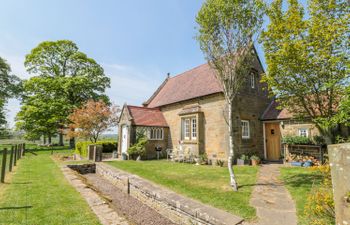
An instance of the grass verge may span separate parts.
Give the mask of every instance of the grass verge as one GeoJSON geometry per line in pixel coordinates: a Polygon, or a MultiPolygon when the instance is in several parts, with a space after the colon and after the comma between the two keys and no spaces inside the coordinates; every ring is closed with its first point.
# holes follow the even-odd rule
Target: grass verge
{"type": "Polygon", "coordinates": [[[51,151],[39,151],[37,156],[27,153],[25,157],[20,160],[15,172],[11,174],[11,178],[8,183],[0,185],[0,224],[4,224],[8,225],[15,224],[42,224],[59,225],[64,224],[91,225],[100,224],[96,216],[90,209],[88,205],[80,195],[68,182],[64,177],[56,163],[50,157],[51,151]]]}
{"type": "Polygon", "coordinates": [[[198,166],[191,164],[175,163],[164,161],[113,161],[107,163],[113,166],[137,175],[166,187],[178,193],[224,210],[249,220],[255,218],[256,214],[255,208],[251,207],[249,202],[253,188],[255,184],[257,175],[258,167],[246,166],[234,167],[235,172],[239,185],[239,192],[233,192],[229,185],[229,174],[227,168],[208,166],[198,166]]]}
{"type": "Polygon", "coordinates": [[[295,202],[297,211],[298,221],[298,225],[304,225],[309,224],[309,220],[304,214],[304,208],[307,201],[307,198],[314,184],[315,185],[319,185],[322,180],[322,175],[316,170],[309,168],[287,167],[281,169],[281,177],[284,182],[286,187],[292,196],[295,202]]]}

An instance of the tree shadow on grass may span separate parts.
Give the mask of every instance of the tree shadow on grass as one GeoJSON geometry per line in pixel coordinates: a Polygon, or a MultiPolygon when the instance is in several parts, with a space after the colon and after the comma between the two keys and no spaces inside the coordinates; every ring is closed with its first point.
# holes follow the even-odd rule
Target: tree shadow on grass
{"type": "Polygon", "coordinates": [[[33,206],[16,206],[14,207],[4,207],[0,208],[0,212],[2,210],[11,210],[24,209],[33,208],[33,206]]]}
{"type": "Polygon", "coordinates": [[[299,174],[288,175],[283,178],[285,179],[279,178],[284,182],[280,183],[269,182],[265,183],[259,183],[249,184],[239,185],[238,188],[253,186],[273,186],[275,187],[287,185],[293,187],[307,186],[311,186],[314,184],[318,184],[322,182],[323,177],[322,175],[318,173],[314,173],[308,174],[299,173],[299,174]]]}
{"type": "Polygon", "coordinates": [[[269,183],[253,183],[255,184],[250,184],[238,185],[238,188],[246,187],[255,186],[253,187],[258,186],[273,186],[277,187],[279,186],[283,186],[283,184],[269,183]]]}
{"type": "Polygon", "coordinates": [[[318,184],[322,182],[323,177],[320,173],[304,174],[300,173],[300,174],[289,175],[283,178],[285,185],[287,185],[293,187],[307,186],[311,186],[314,184],[318,184]]]}

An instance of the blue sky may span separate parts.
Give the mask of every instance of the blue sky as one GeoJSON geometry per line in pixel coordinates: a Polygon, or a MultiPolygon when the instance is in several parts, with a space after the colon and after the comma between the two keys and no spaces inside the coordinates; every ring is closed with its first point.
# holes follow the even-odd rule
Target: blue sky
{"type": "MultiPolygon", "coordinates": [[[[175,75],[206,62],[194,37],[196,33],[195,26],[195,17],[204,0],[105,0],[101,1],[91,0],[61,0],[57,1],[37,0],[2,0],[0,18],[0,56],[8,60],[14,73],[22,78],[30,77],[26,72],[23,65],[25,55],[40,42],[48,40],[68,39],[73,41],[79,46],[80,50],[96,60],[105,70],[106,75],[112,79],[111,88],[106,92],[113,102],[120,105],[126,103],[139,105],[148,98],[165,78],[168,72],[175,75]]],[[[14,117],[20,106],[18,100],[11,100],[8,104],[8,120],[11,127],[14,123],[14,117]]],[[[264,61],[261,47],[257,46],[260,57],[264,61]]]]}

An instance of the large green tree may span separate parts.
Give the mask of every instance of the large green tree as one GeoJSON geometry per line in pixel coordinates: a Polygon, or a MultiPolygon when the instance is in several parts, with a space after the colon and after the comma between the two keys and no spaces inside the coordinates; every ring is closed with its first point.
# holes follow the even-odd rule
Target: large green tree
{"type": "Polygon", "coordinates": [[[228,163],[228,167],[230,174],[230,183],[234,191],[237,191],[238,187],[232,166],[232,161],[236,150],[234,139],[234,132],[235,128],[234,117],[234,103],[243,83],[246,78],[252,71],[252,61],[254,56],[253,43],[253,39],[262,24],[263,11],[264,7],[263,3],[258,0],[206,0],[198,14],[196,20],[199,26],[197,38],[209,64],[216,72],[216,75],[222,86],[225,97],[228,107],[229,152],[228,163]]]}
{"type": "Polygon", "coordinates": [[[7,120],[6,122],[5,111],[5,105],[8,99],[16,96],[20,93],[21,89],[21,80],[15,75],[11,74],[11,69],[6,60],[0,57],[0,136],[2,132],[2,131],[5,127],[7,120]]]}
{"type": "MultiPolygon", "coordinates": [[[[94,59],[90,58],[78,49],[77,45],[73,42],[68,40],[59,40],[57,41],[46,41],[41,43],[36,47],[26,56],[25,63],[25,67],[29,73],[35,75],[34,79],[38,78],[48,81],[54,81],[51,83],[47,81],[47,85],[51,86],[48,90],[44,90],[46,95],[52,96],[51,100],[51,104],[64,105],[68,110],[62,108],[65,118],[77,107],[79,107],[84,103],[90,99],[96,100],[101,99],[108,101],[108,97],[104,93],[106,88],[110,87],[110,79],[104,73],[103,69],[94,59]]],[[[63,144],[62,131],[67,125],[67,120],[59,119],[57,122],[60,135],[60,144],[63,144]]],[[[39,96],[43,90],[38,90],[27,88],[25,91],[27,96],[39,96]]],[[[71,148],[74,144],[74,138],[71,141],[71,148]]],[[[52,115],[52,118],[56,118],[55,115],[52,115]]],[[[28,82],[33,82],[29,80],[28,82]]]]}
{"type": "Polygon", "coordinates": [[[287,9],[283,10],[283,0],[274,0],[268,11],[270,22],[266,30],[262,33],[262,37],[267,65],[267,72],[263,79],[268,83],[271,92],[277,99],[282,107],[286,108],[298,117],[310,119],[317,125],[329,144],[335,140],[332,128],[336,125],[333,118],[339,109],[340,100],[344,97],[346,88],[349,84],[349,62],[350,12],[347,0],[308,0],[308,16],[304,16],[306,9],[296,0],[288,0],[287,9]]]}
{"type": "Polygon", "coordinates": [[[66,101],[64,97],[64,93],[60,79],[56,79],[53,77],[33,77],[25,82],[23,86],[24,91],[21,109],[16,118],[17,122],[16,124],[17,128],[26,132],[26,137],[30,138],[37,137],[42,135],[48,138],[48,143],[51,144],[51,137],[57,134],[58,130],[63,124],[67,123],[67,112],[72,108],[66,101]]]}

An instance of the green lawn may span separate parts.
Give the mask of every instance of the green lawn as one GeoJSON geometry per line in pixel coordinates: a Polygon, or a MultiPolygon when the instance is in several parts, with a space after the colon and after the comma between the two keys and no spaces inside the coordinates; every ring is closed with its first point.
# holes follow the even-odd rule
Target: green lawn
{"type": "Polygon", "coordinates": [[[255,208],[249,205],[251,194],[256,181],[258,167],[246,166],[234,167],[239,185],[239,192],[233,192],[229,185],[229,175],[228,170],[225,166],[224,168],[211,166],[198,166],[191,164],[175,163],[164,161],[116,161],[112,162],[108,162],[108,164],[140,176],[166,187],[176,192],[210,205],[227,211],[247,219],[251,219],[255,218],[256,214],[255,208]]]}
{"type": "Polygon", "coordinates": [[[27,153],[25,157],[20,160],[15,172],[9,174],[6,184],[0,184],[0,224],[45,224],[56,225],[66,224],[87,225],[100,224],[94,213],[90,209],[88,205],[80,195],[65,179],[58,166],[50,157],[51,151],[39,151],[37,156],[27,153]]]}
{"type": "Polygon", "coordinates": [[[291,194],[296,204],[298,219],[298,224],[303,225],[309,224],[308,219],[304,215],[304,206],[306,203],[307,197],[311,190],[314,185],[319,185],[322,180],[322,175],[317,171],[308,168],[290,167],[281,168],[281,176],[287,188],[291,194]]]}

